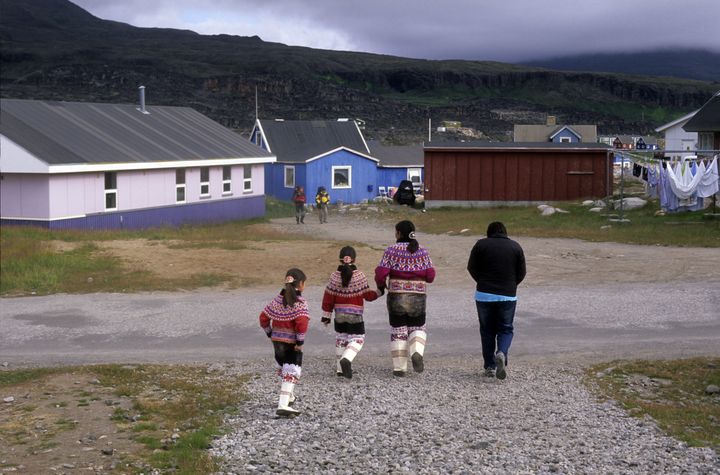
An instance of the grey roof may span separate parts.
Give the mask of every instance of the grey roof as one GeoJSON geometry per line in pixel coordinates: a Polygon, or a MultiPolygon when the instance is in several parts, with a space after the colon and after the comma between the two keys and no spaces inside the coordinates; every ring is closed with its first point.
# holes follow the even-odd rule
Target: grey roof
{"type": "Polygon", "coordinates": [[[635,140],[633,140],[633,137],[629,135],[618,135],[614,137],[624,144],[635,144],[635,140]]]}
{"type": "Polygon", "coordinates": [[[2,99],[0,103],[0,132],[41,160],[51,165],[69,164],[136,163],[214,159],[249,158],[263,158],[273,156],[243,137],[191,108],[185,107],[151,106],[145,108],[150,114],[141,113],[135,105],[2,99]]]}
{"type": "Polygon", "coordinates": [[[277,157],[277,161],[288,162],[303,162],[309,159],[338,148],[343,147],[368,155],[370,153],[360,132],[354,121],[268,120],[259,120],[265,138],[273,155],[277,157]]]}
{"type": "Polygon", "coordinates": [[[529,124],[531,125],[514,125],[513,138],[514,142],[540,142],[547,141],[564,127],[569,127],[574,133],[579,134],[583,143],[593,143],[597,142],[597,129],[596,125],[547,125],[543,124],[539,125],[529,124]]]}
{"type": "Polygon", "coordinates": [[[542,142],[485,142],[474,141],[470,142],[439,142],[425,143],[424,150],[470,149],[522,149],[531,150],[535,149],[562,150],[608,150],[612,149],[609,145],[600,143],[564,143],[542,142]]]}
{"type": "Polygon", "coordinates": [[[711,99],[707,101],[687,123],[682,127],[685,131],[692,132],[711,132],[713,131],[720,132],[720,91],[718,91],[711,99]]]}
{"type": "Polygon", "coordinates": [[[416,145],[396,146],[384,145],[376,140],[372,140],[367,142],[372,156],[380,160],[380,166],[395,167],[424,167],[424,153],[422,144],[416,145]]]}

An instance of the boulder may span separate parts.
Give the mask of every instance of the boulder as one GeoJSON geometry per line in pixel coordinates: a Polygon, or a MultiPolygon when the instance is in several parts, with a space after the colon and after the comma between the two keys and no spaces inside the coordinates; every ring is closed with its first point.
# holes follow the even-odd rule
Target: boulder
{"type": "Polygon", "coordinates": [[[558,213],[565,214],[569,214],[569,211],[564,210],[559,208],[555,208],[555,211],[558,213]]]}
{"type": "Polygon", "coordinates": [[[542,211],[548,208],[550,208],[550,206],[546,204],[540,204],[542,205],[538,205],[537,208],[538,210],[542,211]]]}
{"type": "Polygon", "coordinates": [[[598,213],[602,211],[603,211],[604,208],[602,207],[592,207],[594,208],[590,208],[589,211],[592,212],[598,213]]]}
{"type": "Polygon", "coordinates": [[[582,202],[583,207],[584,206],[591,206],[595,205],[595,201],[591,200],[586,200],[582,202]]]}
{"type": "Polygon", "coordinates": [[[541,210],[541,216],[548,216],[552,215],[556,213],[556,209],[550,206],[548,206],[541,210]]]}
{"type": "MultiPolygon", "coordinates": [[[[647,203],[647,201],[641,198],[637,197],[627,197],[622,200],[623,210],[629,210],[638,209],[644,207],[647,203]]],[[[621,200],[616,200],[614,204],[614,209],[619,209],[620,207],[621,200]]]]}

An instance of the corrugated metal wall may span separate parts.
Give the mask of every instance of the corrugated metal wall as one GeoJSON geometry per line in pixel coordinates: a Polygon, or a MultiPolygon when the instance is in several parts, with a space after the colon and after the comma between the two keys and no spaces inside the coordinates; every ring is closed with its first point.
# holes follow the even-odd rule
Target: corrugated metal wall
{"type": "Polygon", "coordinates": [[[584,198],[601,198],[608,195],[612,186],[612,170],[606,159],[606,152],[602,150],[580,150],[566,151],[535,149],[496,149],[488,150],[467,148],[451,150],[425,150],[425,166],[426,200],[487,201],[560,201],[584,198]]]}

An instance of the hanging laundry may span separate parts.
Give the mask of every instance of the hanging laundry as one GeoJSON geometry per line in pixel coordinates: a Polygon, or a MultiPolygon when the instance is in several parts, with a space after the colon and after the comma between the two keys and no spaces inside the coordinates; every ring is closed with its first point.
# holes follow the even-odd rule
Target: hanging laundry
{"type": "Polygon", "coordinates": [[[642,172],[642,167],[639,165],[635,163],[633,165],[632,175],[636,177],[640,177],[642,172]]]}
{"type": "Polygon", "coordinates": [[[674,168],[672,166],[668,166],[667,173],[672,190],[679,199],[683,200],[697,197],[696,192],[702,178],[701,174],[692,175],[690,167],[684,167],[685,163],[681,164],[677,163],[674,168]]]}
{"type": "MultiPolygon", "coordinates": [[[[658,176],[658,189],[659,191],[661,208],[667,212],[673,212],[677,211],[679,204],[677,196],[673,192],[667,170],[673,167],[669,164],[665,167],[661,167],[658,176]]],[[[666,165],[664,161],[662,165],[666,165]]]]}
{"type": "Polygon", "coordinates": [[[720,178],[718,172],[718,164],[717,162],[718,158],[717,155],[707,167],[702,162],[699,167],[698,174],[700,173],[700,169],[704,168],[702,177],[696,194],[700,197],[710,197],[716,194],[720,191],[720,178]]]}

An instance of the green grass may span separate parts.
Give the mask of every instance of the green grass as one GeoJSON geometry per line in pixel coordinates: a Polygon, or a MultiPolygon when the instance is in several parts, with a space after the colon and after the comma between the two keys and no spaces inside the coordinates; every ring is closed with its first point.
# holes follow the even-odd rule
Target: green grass
{"type": "MultiPolygon", "coordinates": [[[[119,431],[128,430],[134,434],[133,439],[145,448],[131,456],[164,471],[183,474],[208,474],[217,470],[217,464],[207,451],[213,439],[222,432],[225,416],[235,413],[237,405],[244,400],[243,386],[247,380],[247,376],[229,376],[221,373],[209,372],[204,366],[124,365],[107,365],[11,371],[0,373],[0,385],[10,387],[23,384],[39,384],[49,376],[66,373],[75,375],[82,374],[99,379],[101,386],[112,388],[115,395],[129,398],[132,403],[132,411],[117,407],[109,417],[117,426],[119,431]],[[173,433],[178,433],[177,440],[170,438],[173,433]],[[140,416],[136,423],[131,416],[140,416]]],[[[55,425],[60,431],[76,427],[75,421],[60,418],[55,425]]]]}
{"type": "Polygon", "coordinates": [[[588,368],[586,375],[586,383],[602,397],[615,400],[632,414],[641,417],[648,415],[652,417],[664,431],[692,446],[708,446],[720,451],[720,400],[717,395],[707,395],[704,389],[709,385],[720,385],[720,358],[693,358],[691,359],[664,361],[628,361],[606,363],[588,368]]]}
{"type": "Polygon", "coordinates": [[[469,234],[484,236],[488,223],[501,220],[506,226],[510,235],[551,238],[573,238],[596,242],[614,242],[651,245],[694,247],[720,247],[720,220],[704,218],[705,211],[680,213],[663,216],[655,216],[656,207],[649,205],[642,209],[624,212],[630,223],[612,223],[600,213],[590,213],[587,208],[575,203],[559,203],[555,205],[571,213],[542,217],[536,207],[458,208],[446,208],[430,209],[425,213],[419,214],[404,210],[399,214],[412,220],[420,231],[439,234],[469,229],[469,234]]]}

